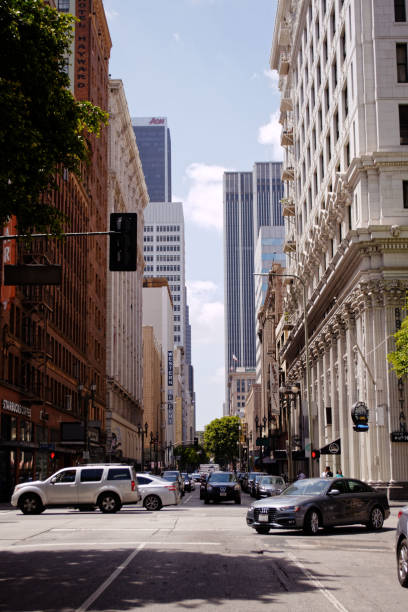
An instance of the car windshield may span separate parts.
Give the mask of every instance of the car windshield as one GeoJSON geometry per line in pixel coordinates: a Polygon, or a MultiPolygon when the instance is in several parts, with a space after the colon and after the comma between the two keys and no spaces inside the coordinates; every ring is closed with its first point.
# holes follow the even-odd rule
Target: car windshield
{"type": "Polygon", "coordinates": [[[235,477],[234,474],[230,473],[212,473],[209,479],[210,482],[213,483],[231,482],[235,481],[235,477]]]}
{"type": "Polygon", "coordinates": [[[284,491],[284,495],[296,496],[297,495],[319,495],[325,492],[329,484],[326,480],[314,479],[305,479],[303,480],[299,480],[295,482],[291,485],[284,491]]]}
{"type": "Polygon", "coordinates": [[[260,483],[260,484],[265,485],[281,485],[283,486],[285,484],[283,478],[274,476],[265,476],[261,478],[260,483]]]}

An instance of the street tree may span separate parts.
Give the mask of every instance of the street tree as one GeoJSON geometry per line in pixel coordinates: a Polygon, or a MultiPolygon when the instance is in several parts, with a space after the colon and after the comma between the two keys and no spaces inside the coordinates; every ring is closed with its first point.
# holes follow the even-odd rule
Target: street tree
{"type": "Polygon", "coordinates": [[[90,134],[99,135],[102,125],[107,123],[108,114],[88,101],[77,101],[69,89],[70,83],[66,65],[74,32],[75,16],[58,12],[41,0],[0,0],[0,226],[4,225],[12,215],[16,215],[19,232],[28,232],[34,227],[39,231],[49,231],[56,234],[61,232],[64,217],[45,197],[47,191],[57,188],[55,176],[69,170],[79,176],[84,163],[89,162],[91,151],[90,134]]]}
{"type": "Polygon", "coordinates": [[[240,418],[235,416],[227,416],[212,420],[204,430],[204,446],[208,452],[214,456],[216,462],[223,463],[231,463],[235,466],[238,450],[240,418]]]}
{"type": "MultiPolygon", "coordinates": [[[[398,378],[401,378],[408,375],[408,314],[403,321],[399,330],[394,334],[395,342],[395,351],[388,354],[387,358],[396,374],[398,378]]],[[[408,299],[407,297],[406,308],[408,312],[408,299]]]]}
{"type": "Polygon", "coordinates": [[[174,448],[174,456],[179,457],[178,464],[181,470],[190,472],[198,468],[199,464],[208,462],[208,457],[203,447],[199,445],[197,446],[186,446],[180,445],[174,448]]]}

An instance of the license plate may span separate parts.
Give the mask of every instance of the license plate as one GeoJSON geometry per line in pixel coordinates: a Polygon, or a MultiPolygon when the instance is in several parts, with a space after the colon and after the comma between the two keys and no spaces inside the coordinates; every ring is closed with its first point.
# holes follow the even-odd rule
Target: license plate
{"type": "Polygon", "coordinates": [[[221,496],[227,496],[227,493],[226,492],[222,492],[221,490],[220,495],[221,496]]]}
{"type": "Polygon", "coordinates": [[[258,519],[259,522],[268,522],[269,518],[268,514],[259,514],[258,519]]]}

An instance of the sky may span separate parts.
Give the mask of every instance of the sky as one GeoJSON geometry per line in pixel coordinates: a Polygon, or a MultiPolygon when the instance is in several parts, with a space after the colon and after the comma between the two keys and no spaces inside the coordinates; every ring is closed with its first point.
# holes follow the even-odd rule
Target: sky
{"type": "Polygon", "coordinates": [[[172,145],[172,200],[184,202],[186,252],[186,280],[192,330],[192,361],[194,368],[196,400],[196,426],[199,431],[212,420],[222,416],[225,396],[224,331],[223,202],[222,180],[224,171],[251,171],[255,162],[281,160],[278,81],[276,73],[270,70],[269,62],[277,0],[103,0],[112,42],[109,72],[112,78],[122,80],[131,117],[167,116],[172,145]]]}

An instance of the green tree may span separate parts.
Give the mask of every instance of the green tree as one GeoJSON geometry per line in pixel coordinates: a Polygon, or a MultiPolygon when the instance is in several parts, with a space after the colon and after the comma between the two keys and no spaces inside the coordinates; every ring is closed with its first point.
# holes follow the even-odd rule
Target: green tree
{"type": "Polygon", "coordinates": [[[190,446],[184,446],[180,445],[174,448],[174,456],[179,457],[178,462],[181,471],[192,471],[199,467],[199,463],[206,463],[208,460],[208,458],[203,447],[201,446],[196,447],[190,446]]]}
{"type": "MultiPolygon", "coordinates": [[[[401,325],[401,328],[394,334],[396,350],[388,354],[387,358],[396,374],[399,379],[407,375],[408,375],[408,316],[406,316],[401,325]]],[[[408,311],[408,299],[407,297],[406,308],[408,311]]]]}
{"type": "Polygon", "coordinates": [[[226,416],[221,418],[215,419],[209,423],[204,432],[204,446],[209,453],[214,455],[216,462],[223,463],[231,463],[235,466],[238,449],[240,418],[233,416],[226,416]]]}
{"type": "Polygon", "coordinates": [[[65,67],[74,31],[75,18],[71,15],[61,13],[45,4],[44,0],[0,0],[0,226],[5,224],[12,215],[16,215],[20,233],[29,231],[35,226],[37,231],[49,230],[53,233],[60,233],[63,221],[63,214],[47,202],[44,194],[47,190],[56,188],[55,176],[66,169],[80,175],[82,163],[89,161],[91,152],[89,134],[99,135],[102,124],[107,122],[108,114],[87,101],[76,101],[69,89],[70,81],[65,67]]]}

